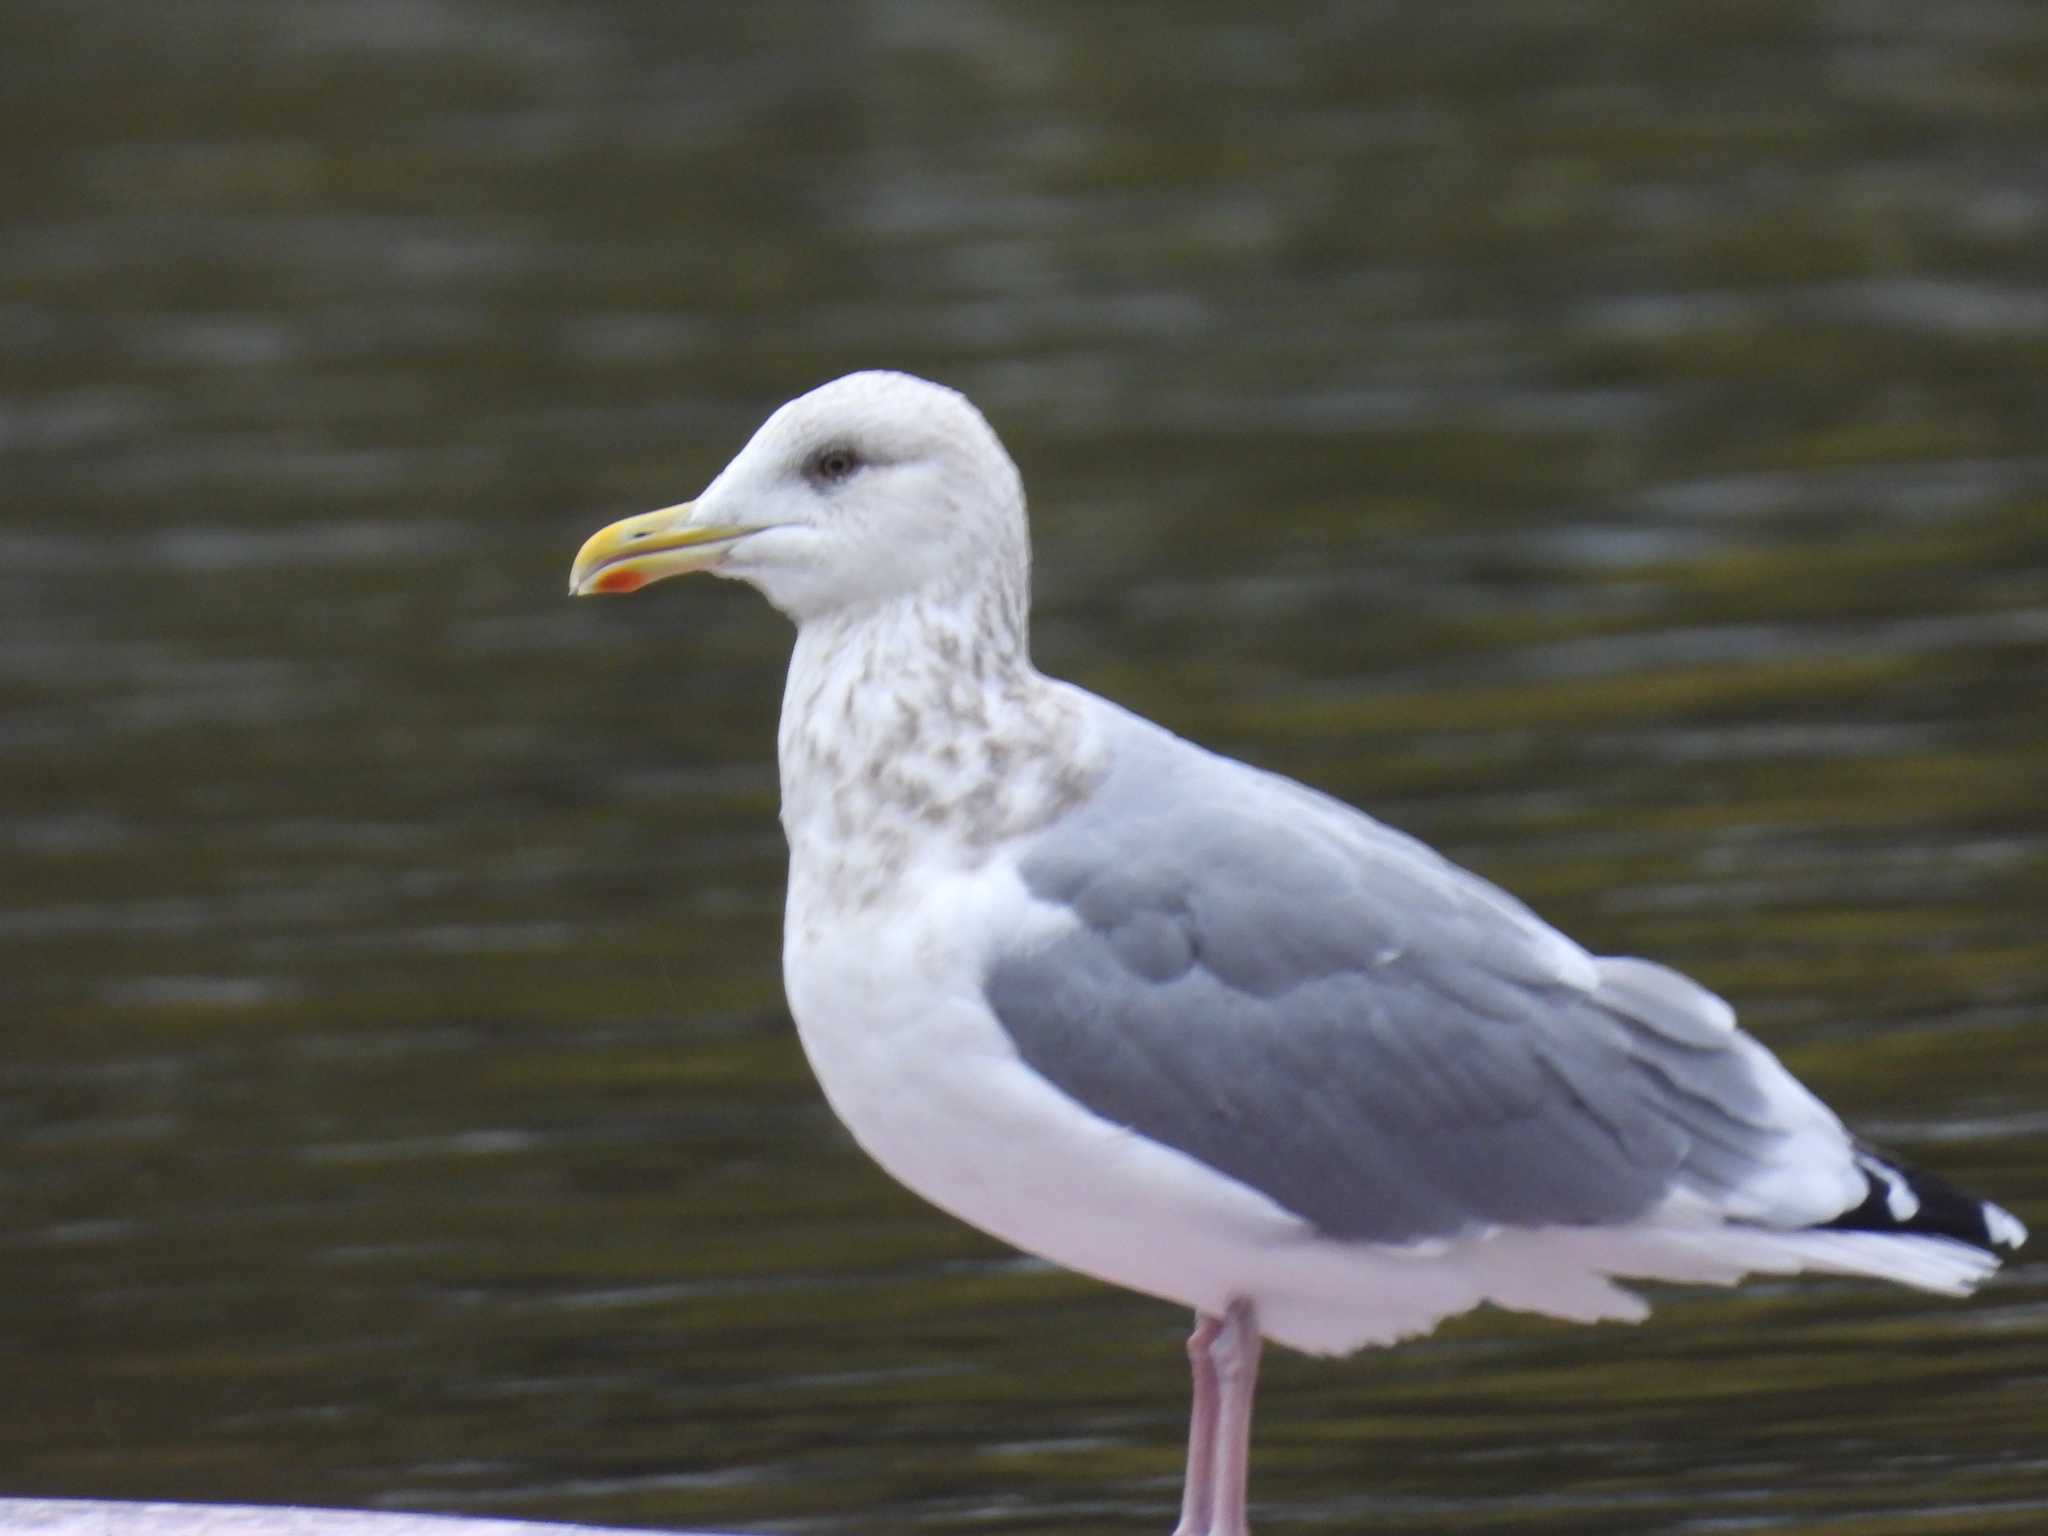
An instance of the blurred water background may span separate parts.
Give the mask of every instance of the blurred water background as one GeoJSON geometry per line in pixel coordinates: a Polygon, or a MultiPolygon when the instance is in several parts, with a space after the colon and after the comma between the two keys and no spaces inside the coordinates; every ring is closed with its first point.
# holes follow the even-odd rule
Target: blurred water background
{"type": "MultiPolygon", "coordinates": [[[[1177,1496],[1186,1391],[1177,1312],[1027,1263],[915,1202],[862,1160],[822,1106],[782,1011],[772,741],[788,632],[750,592],[705,580],[614,603],[564,599],[568,557],[600,521],[692,494],[779,400],[855,366],[905,366],[966,388],[1019,457],[1035,500],[1041,662],[1202,739],[1357,800],[1506,883],[1588,943],[1692,969],[1866,1132],[2048,1221],[2048,9],[2030,0],[1225,4],[885,0],[740,6],[540,0],[12,0],[0,34],[0,1492],[312,1502],[766,1531],[1166,1531],[1177,1496]]],[[[1482,1315],[1404,1349],[1337,1364],[1270,1356],[1253,1468],[1262,1531],[2024,1533],[2048,1527],[2048,1263],[2037,1253],[1967,1306],[1827,1280],[1668,1296],[1648,1326],[1588,1330],[1482,1315]]]]}

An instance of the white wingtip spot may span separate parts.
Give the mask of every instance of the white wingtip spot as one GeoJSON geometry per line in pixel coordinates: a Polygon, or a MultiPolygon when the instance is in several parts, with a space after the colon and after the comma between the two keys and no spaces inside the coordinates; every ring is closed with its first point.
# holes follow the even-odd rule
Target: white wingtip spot
{"type": "Polygon", "coordinates": [[[2009,1212],[1986,1201],[1983,1206],[1983,1219],[1987,1235],[1993,1244],[2005,1248],[2017,1249],[2025,1243],[2029,1234],[2027,1228],[2009,1212]]]}
{"type": "Polygon", "coordinates": [[[1918,1213],[1921,1203],[1905,1175],[1874,1157],[1859,1155],[1856,1160],[1858,1165],[1871,1179],[1881,1182],[1884,1186],[1887,1211],[1894,1222],[1904,1226],[1918,1213]]]}
{"type": "Polygon", "coordinates": [[[1887,1185],[1886,1203],[1892,1218],[1902,1225],[1910,1222],[1920,1209],[1921,1202],[1911,1189],[1906,1179],[1887,1170],[1883,1170],[1887,1185]]]}

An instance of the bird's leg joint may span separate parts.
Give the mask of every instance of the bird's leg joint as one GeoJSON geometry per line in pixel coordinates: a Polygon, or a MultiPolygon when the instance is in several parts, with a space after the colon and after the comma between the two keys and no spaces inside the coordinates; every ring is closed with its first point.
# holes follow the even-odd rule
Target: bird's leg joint
{"type": "MultiPolygon", "coordinates": [[[[1262,1342],[1258,1332],[1255,1306],[1248,1298],[1238,1297],[1230,1302],[1222,1319],[1206,1343],[1207,1351],[1219,1378],[1225,1385],[1240,1382],[1257,1371],[1262,1342]]],[[[1196,1345],[1196,1336],[1189,1340],[1191,1353],[1196,1345]]],[[[1204,1316],[1204,1325],[1212,1320],[1204,1316]]]]}

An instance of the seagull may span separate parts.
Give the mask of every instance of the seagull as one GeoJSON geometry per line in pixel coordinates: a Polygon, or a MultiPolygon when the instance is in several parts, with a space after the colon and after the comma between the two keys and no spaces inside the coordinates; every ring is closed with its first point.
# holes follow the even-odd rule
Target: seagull
{"type": "Polygon", "coordinates": [[[790,849],[783,955],[784,988],[802,1045],[831,1106],[866,1153],[924,1199],[1031,1255],[1194,1310],[1190,1438],[1177,1536],[1245,1536],[1252,1399],[1263,1340],[1327,1356],[1411,1338],[1483,1303],[1580,1322],[1641,1319],[1649,1309],[1621,1280],[1733,1283],[1748,1274],[1828,1271],[1966,1295],[2026,1238],[2014,1216],[1863,1144],[1698,982],[1648,959],[1594,956],[1497,887],[1337,799],[1203,748],[1033,666],[1028,649],[1029,536],[1020,473],[984,417],[961,393],[903,373],[870,371],[828,383],[778,408],[697,500],[622,520],[595,533],[574,557],[571,594],[625,593],[695,570],[748,582],[797,626],[778,730],[782,822],[790,849]]]}

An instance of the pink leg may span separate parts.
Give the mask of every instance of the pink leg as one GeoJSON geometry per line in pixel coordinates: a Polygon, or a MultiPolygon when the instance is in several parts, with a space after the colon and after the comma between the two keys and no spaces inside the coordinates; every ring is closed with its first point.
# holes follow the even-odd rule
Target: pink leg
{"type": "Polygon", "coordinates": [[[1217,1368],[1210,1349],[1224,1325],[1216,1317],[1198,1311],[1196,1325],[1187,1342],[1192,1382],[1192,1397],[1182,1513],[1173,1536],[1208,1536],[1210,1527],[1215,1434],[1219,1404],[1217,1368]]]}
{"type": "Polygon", "coordinates": [[[1240,1297],[1228,1306],[1220,1331],[1210,1349],[1220,1389],[1220,1402],[1215,1423],[1214,1446],[1210,1470],[1213,1492],[1209,1501],[1210,1519],[1207,1536],[1249,1536],[1247,1505],[1251,1420],[1262,1341],[1253,1304],[1240,1297]]]}

